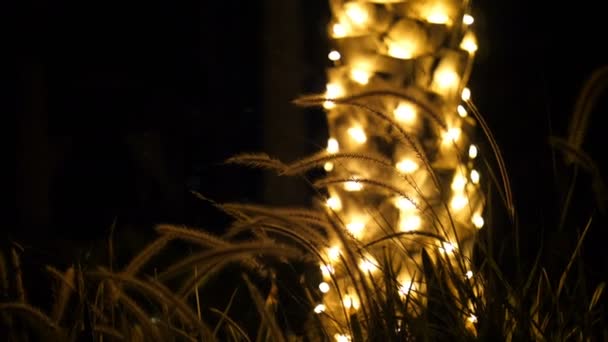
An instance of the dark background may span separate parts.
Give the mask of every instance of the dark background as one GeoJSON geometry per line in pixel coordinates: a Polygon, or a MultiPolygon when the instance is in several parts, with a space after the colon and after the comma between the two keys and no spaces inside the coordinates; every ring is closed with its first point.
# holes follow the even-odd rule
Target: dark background
{"type": "MultiPolygon", "coordinates": [[[[105,244],[113,221],[124,246],[124,258],[151,237],[155,222],[189,223],[219,232],[228,220],[188,192],[193,189],[214,200],[294,204],[306,204],[309,200],[307,187],[299,182],[272,178],[258,171],[222,165],[223,160],[237,153],[262,151],[289,160],[320,148],[327,140],[323,112],[296,108],[288,102],[300,94],[324,91],[327,45],[325,30],[329,15],[325,0],[266,0],[262,1],[167,1],[136,4],[122,1],[24,1],[15,8],[15,59],[17,100],[16,131],[16,201],[14,221],[5,230],[5,240],[20,243],[33,264],[52,262],[63,263],[88,255],[105,244]]],[[[608,61],[604,46],[606,27],[601,2],[581,1],[564,5],[553,2],[504,1],[474,1],[480,48],[470,84],[474,100],[486,118],[502,148],[513,184],[523,230],[553,230],[557,210],[553,156],[546,142],[549,134],[564,136],[577,93],[592,71],[608,61]]],[[[594,115],[585,148],[605,170],[603,114],[607,112],[605,99],[594,115]]],[[[601,226],[594,233],[596,238],[605,236],[601,226]]]]}

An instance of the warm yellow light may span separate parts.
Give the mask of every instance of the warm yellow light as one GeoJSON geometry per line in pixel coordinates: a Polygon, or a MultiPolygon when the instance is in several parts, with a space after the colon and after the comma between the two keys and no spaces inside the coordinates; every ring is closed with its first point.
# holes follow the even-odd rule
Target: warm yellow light
{"type": "Polygon", "coordinates": [[[432,8],[429,12],[426,19],[429,23],[438,24],[445,24],[449,22],[449,18],[445,11],[442,7],[438,6],[432,8]]]}
{"type": "Polygon", "coordinates": [[[362,144],[366,142],[367,141],[367,137],[365,133],[361,127],[355,126],[348,129],[347,132],[356,143],[362,144]]]}
{"type": "Polygon", "coordinates": [[[356,2],[349,2],[344,5],[345,12],[350,21],[359,26],[363,25],[369,20],[369,15],[366,9],[360,4],[356,2]]]}
{"type": "Polygon", "coordinates": [[[440,89],[445,90],[451,89],[456,87],[458,82],[459,78],[458,74],[453,70],[448,68],[443,68],[445,69],[438,70],[436,74],[436,81],[437,85],[440,89]]]}
{"type": "Polygon", "coordinates": [[[462,91],[461,95],[461,99],[466,102],[467,101],[469,101],[471,97],[471,93],[470,89],[465,87],[462,91]]]}
{"type": "Polygon", "coordinates": [[[330,138],[328,139],[327,148],[327,152],[331,154],[333,154],[339,152],[339,145],[338,141],[334,138],[330,138]]]}
{"type": "Polygon", "coordinates": [[[340,60],[341,56],[341,55],[338,51],[334,50],[331,50],[328,55],[328,59],[332,61],[336,61],[340,60]]]}
{"type": "Polygon", "coordinates": [[[415,290],[415,288],[414,284],[410,281],[406,281],[402,283],[398,290],[399,294],[403,296],[407,296],[408,295],[410,291],[415,290]]]}
{"type": "Polygon", "coordinates": [[[470,270],[468,270],[465,274],[465,275],[467,279],[471,279],[473,276],[473,272],[470,270]]]}
{"type": "Polygon", "coordinates": [[[478,48],[476,39],[473,33],[469,31],[464,37],[460,45],[460,48],[472,54],[472,53],[476,52],[478,48]]]}
{"type": "Polygon", "coordinates": [[[337,342],[351,342],[351,337],[349,335],[341,334],[335,334],[334,337],[336,341],[337,342]]]}
{"type": "Polygon", "coordinates": [[[480,229],[484,226],[485,222],[483,217],[482,216],[478,214],[474,214],[471,220],[473,224],[476,228],[480,229]]]}
{"type": "Polygon", "coordinates": [[[360,269],[364,272],[375,272],[378,268],[376,264],[375,265],[375,260],[371,260],[370,261],[371,257],[366,257],[361,260],[359,264],[360,269]]]}
{"type": "Polygon", "coordinates": [[[364,85],[368,84],[370,77],[371,77],[371,73],[361,69],[353,69],[351,72],[351,76],[352,80],[359,84],[364,85]]]}
{"type": "Polygon", "coordinates": [[[347,294],[346,294],[343,299],[343,304],[346,309],[350,309],[351,308],[357,311],[360,306],[360,302],[359,299],[355,296],[347,294]]]}
{"type": "Polygon", "coordinates": [[[468,114],[467,110],[462,105],[458,105],[457,110],[458,113],[460,117],[466,117],[468,114]]]}
{"type": "Polygon", "coordinates": [[[329,284],[325,282],[321,282],[319,285],[319,290],[323,293],[325,293],[329,292],[330,288],[329,284]]]}
{"type": "Polygon", "coordinates": [[[414,48],[413,44],[405,42],[393,42],[389,43],[387,52],[389,56],[400,59],[404,59],[404,60],[412,58],[414,53],[414,48]]]}
{"type": "Polygon", "coordinates": [[[356,220],[354,220],[346,224],[346,229],[356,238],[360,238],[365,228],[365,223],[362,221],[356,220]]]}
{"type": "Polygon", "coordinates": [[[400,230],[404,232],[407,232],[414,231],[420,228],[421,224],[421,219],[418,215],[412,214],[411,215],[407,215],[400,220],[400,230]]]}
{"type": "Polygon", "coordinates": [[[416,162],[409,158],[405,158],[396,164],[396,168],[401,172],[407,174],[412,173],[417,170],[419,166],[416,162]]]}
{"type": "Polygon", "coordinates": [[[321,264],[320,268],[323,276],[325,278],[330,278],[331,274],[333,274],[335,273],[335,269],[331,265],[321,264]]]}
{"type": "Polygon", "coordinates": [[[472,25],[474,22],[474,17],[469,14],[464,14],[463,19],[463,23],[466,25],[472,25]]]}
{"type": "Polygon", "coordinates": [[[326,306],[323,304],[317,304],[319,305],[315,306],[314,311],[315,313],[319,314],[325,311],[326,310],[326,306]]]}
{"type": "Polygon", "coordinates": [[[398,209],[403,210],[412,210],[416,209],[416,205],[410,200],[409,199],[402,196],[400,196],[395,199],[395,205],[398,209]]]}
{"type": "Polygon", "coordinates": [[[335,38],[342,38],[346,36],[348,32],[346,26],[340,23],[335,23],[332,28],[333,34],[335,38]]]}
{"type": "Polygon", "coordinates": [[[347,191],[356,192],[354,191],[359,191],[363,189],[363,184],[356,179],[356,177],[353,177],[353,180],[347,181],[344,184],[344,189],[347,191]]]}
{"type": "Polygon", "coordinates": [[[329,248],[327,252],[328,258],[331,260],[329,261],[335,262],[339,260],[341,251],[339,246],[334,246],[330,248],[329,248]]]}
{"type": "Polygon", "coordinates": [[[469,158],[473,159],[477,157],[478,153],[478,147],[477,149],[476,145],[470,145],[468,153],[469,157],[469,158]]]}
{"type": "Polygon", "coordinates": [[[451,254],[452,253],[457,249],[457,246],[454,244],[450,242],[444,241],[446,242],[442,242],[441,247],[439,247],[439,251],[443,253],[451,254]]]}
{"type": "Polygon", "coordinates": [[[476,170],[472,170],[470,174],[470,176],[472,183],[477,184],[479,183],[480,179],[480,175],[478,171],[476,170]]]}
{"type": "Polygon", "coordinates": [[[464,208],[468,203],[468,198],[462,194],[458,194],[454,195],[450,203],[451,206],[453,210],[458,211],[464,208]]]}
{"type": "Polygon", "coordinates": [[[393,112],[396,119],[398,121],[410,124],[414,122],[416,118],[416,109],[412,103],[406,102],[400,102],[393,112]]]}
{"type": "Polygon", "coordinates": [[[324,170],[328,172],[332,171],[334,168],[334,164],[331,162],[326,162],[324,165],[324,170]]]}
{"type": "MultiPolygon", "coordinates": [[[[341,97],[344,93],[344,90],[342,86],[338,84],[334,83],[330,83],[326,85],[326,97],[330,99],[333,99],[341,97]]],[[[327,100],[329,101],[325,101],[323,105],[325,109],[330,109],[335,107],[335,103],[332,101],[327,100]]]]}
{"type": "Polygon", "coordinates": [[[451,184],[451,189],[455,191],[455,192],[459,192],[463,191],[467,183],[467,180],[465,176],[464,176],[459,172],[457,172],[454,176],[453,180],[451,184]]]}
{"type": "Polygon", "coordinates": [[[472,314],[468,317],[468,321],[471,323],[476,323],[478,320],[476,316],[472,314]]]}
{"type": "Polygon", "coordinates": [[[326,202],[326,205],[331,209],[335,211],[338,211],[342,209],[342,204],[340,198],[336,196],[331,196],[333,197],[328,198],[326,202]]]}
{"type": "Polygon", "coordinates": [[[457,127],[452,127],[443,133],[443,142],[447,144],[454,143],[458,141],[460,137],[461,133],[461,129],[457,127]]]}

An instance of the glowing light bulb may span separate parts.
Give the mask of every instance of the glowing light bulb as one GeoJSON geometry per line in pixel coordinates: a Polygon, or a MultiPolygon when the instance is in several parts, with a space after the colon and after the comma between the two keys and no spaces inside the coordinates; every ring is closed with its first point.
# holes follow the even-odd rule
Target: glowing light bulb
{"type": "Polygon", "coordinates": [[[412,173],[417,170],[419,166],[416,162],[411,159],[407,158],[405,158],[396,164],[396,167],[399,171],[407,174],[412,173]]]}
{"type": "Polygon", "coordinates": [[[445,68],[441,70],[438,70],[435,76],[436,78],[437,86],[442,90],[448,90],[456,87],[458,82],[459,78],[458,74],[452,69],[445,68]]]}
{"type": "Polygon", "coordinates": [[[342,209],[342,204],[340,198],[336,196],[331,196],[333,197],[328,198],[326,202],[326,205],[331,209],[335,211],[338,211],[342,209]]]}
{"type": "Polygon", "coordinates": [[[461,99],[466,102],[467,101],[469,101],[471,97],[471,93],[470,89],[465,87],[462,91],[461,95],[461,99]]]}
{"type": "Polygon", "coordinates": [[[447,144],[450,144],[458,141],[460,137],[461,133],[461,129],[457,127],[452,127],[447,130],[443,135],[443,142],[447,144]]]}
{"type": "Polygon", "coordinates": [[[471,323],[477,323],[478,320],[476,316],[472,314],[468,317],[468,321],[471,323]]]}
{"type": "Polygon", "coordinates": [[[398,209],[407,211],[416,209],[416,205],[410,200],[409,199],[402,196],[400,196],[395,199],[395,205],[398,209]]]}
{"type": "Polygon", "coordinates": [[[364,85],[368,84],[369,80],[372,74],[364,70],[358,69],[353,69],[351,72],[351,76],[352,80],[359,84],[364,85]]]}
{"type": "Polygon", "coordinates": [[[345,13],[351,22],[352,22],[356,25],[361,26],[365,24],[369,19],[369,15],[366,9],[360,4],[356,2],[350,2],[344,5],[345,13]]]}
{"type": "Polygon", "coordinates": [[[403,42],[391,42],[388,46],[387,54],[392,57],[405,60],[413,58],[414,53],[414,48],[411,43],[403,42]]]}
{"type": "Polygon", "coordinates": [[[464,118],[465,117],[469,114],[468,113],[464,107],[465,106],[459,105],[458,104],[457,111],[459,115],[459,116],[464,118]]]}
{"type": "Polygon", "coordinates": [[[360,261],[359,265],[360,269],[364,272],[374,272],[378,269],[374,261],[370,260],[369,257],[368,258],[364,258],[360,261]]]}
{"type": "Polygon", "coordinates": [[[328,172],[332,171],[334,168],[334,164],[331,162],[326,162],[324,165],[324,170],[328,172]]]}
{"type": "Polygon", "coordinates": [[[340,247],[336,246],[332,246],[334,247],[329,248],[327,252],[328,258],[333,262],[338,261],[340,258],[340,247]]]}
{"type": "Polygon", "coordinates": [[[324,278],[330,278],[331,274],[333,274],[335,273],[335,269],[330,265],[322,264],[320,267],[322,274],[324,278]]]}
{"type": "Polygon", "coordinates": [[[360,238],[365,228],[365,223],[362,221],[356,220],[354,220],[346,224],[346,229],[356,238],[360,238]]]}
{"type": "Polygon", "coordinates": [[[367,137],[365,133],[361,127],[359,127],[355,126],[348,129],[347,132],[356,143],[362,144],[366,142],[367,141],[367,137]]]}
{"type": "Polygon", "coordinates": [[[468,153],[469,157],[469,158],[474,159],[477,157],[478,153],[478,147],[477,149],[476,145],[470,145],[468,153]]]}
{"type": "Polygon", "coordinates": [[[413,123],[416,118],[416,110],[413,104],[406,102],[400,102],[393,112],[396,119],[398,121],[406,123],[413,123]]]}
{"type": "Polygon", "coordinates": [[[319,305],[315,306],[314,311],[315,313],[319,314],[325,311],[326,310],[326,306],[323,304],[317,304],[319,305]]]}
{"type": "Polygon", "coordinates": [[[325,282],[321,282],[319,285],[319,290],[323,293],[325,293],[329,292],[330,288],[329,284],[325,282]]]}
{"type": "Polygon", "coordinates": [[[328,139],[327,148],[327,152],[331,154],[333,154],[339,152],[339,145],[338,141],[334,138],[330,138],[328,139]]]}
{"type": "Polygon", "coordinates": [[[438,24],[446,24],[449,22],[449,18],[442,7],[437,6],[433,8],[432,8],[430,12],[428,14],[426,19],[429,23],[438,24]]]}
{"type": "Polygon", "coordinates": [[[332,27],[333,34],[335,38],[342,38],[346,36],[348,32],[346,26],[340,23],[335,23],[332,27]]]}
{"type": "MultiPolygon", "coordinates": [[[[344,94],[344,90],[341,85],[335,83],[331,83],[326,85],[326,97],[330,99],[333,99],[338,98],[344,94]]],[[[325,109],[330,109],[335,107],[335,103],[332,101],[327,100],[329,101],[325,101],[323,105],[325,109]]]]}
{"type": "Polygon", "coordinates": [[[402,284],[399,288],[398,292],[403,296],[407,296],[408,295],[410,291],[415,290],[414,284],[410,281],[406,281],[402,283],[402,284]]]}
{"type": "Polygon", "coordinates": [[[360,304],[359,299],[355,296],[348,294],[346,294],[343,298],[343,304],[346,309],[351,309],[351,308],[357,311],[360,306],[360,304]]]}
{"type": "Polygon", "coordinates": [[[453,210],[458,211],[464,208],[468,203],[468,198],[462,194],[456,194],[452,199],[450,203],[450,207],[451,206],[453,210]]]}
{"type": "Polygon", "coordinates": [[[465,176],[464,176],[459,172],[458,171],[455,175],[451,184],[451,189],[457,192],[461,192],[465,187],[467,183],[467,180],[465,176]]]}
{"type": "Polygon", "coordinates": [[[465,274],[465,275],[467,279],[471,279],[473,276],[473,272],[470,270],[468,270],[465,274]]]}
{"type": "Polygon", "coordinates": [[[356,177],[353,177],[353,180],[346,181],[344,184],[344,189],[347,191],[356,192],[354,191],[359,191],[363,189],[363,185],[362,183],[358,181],[356,177]]]}
{"type": "Polygon", "coordinates": [[[442,243],[440,248],[439,246],[439,251],[443,253],[451,254],[452,253],[457,249],[457,246],[454,244],[450,242],[445,241],[443,242],[442,243]]]}
{"type": "Polygon", "coordinates": [[[463,24],[468,25],[472,25],[474,22],[474,17],[469,14],[464,14],[463,19],[463,24]]]}
{"type": "Polygon", "coordinates": [[[470,30],[464,37],[460,45],[460,48],[472,54],[472,53],[476,52],[478,48],[476,39],[474,35],[470,30]]]}
{"type": "Polygon", "coordinates": [[[484,225],[485,224],[484,220],[482,216],[478,214],[474,214],[471,220],[473,224],[477,229],[481,229],[484,225]]]}
{"type": "Polygon", "coordinates": [[[334,50],[331,50],[328,55],[328,59],[332,61],[337,61],[341,59],[341,55],[338,51],[334,50]]]}
{"type": "Polygon", "coordinates": [[[413,215],[408,215],[401,219],[400,222],[400,230],[404,232],[407,232],[414,231],[420,228],[421,224],[421,219],[418,215],[412,214],[413,215]]]}
{"type": "Polygon", "coordinates": [[[336,341],[337,342],[351,342],[351,337],[349,335],[341,334],[335,334],[334,337],[336,341]]]}
{"type": "Polygon", "coordinates": [[[470,176],[472,183],[477,184],[479,183],[480,179],[480,175],[478,171],[476,170],[471,170],[470,176]]]}

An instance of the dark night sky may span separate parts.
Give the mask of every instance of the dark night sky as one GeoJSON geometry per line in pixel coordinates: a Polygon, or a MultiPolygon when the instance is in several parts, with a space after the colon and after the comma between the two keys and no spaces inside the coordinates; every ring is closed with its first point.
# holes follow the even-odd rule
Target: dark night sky
{"type": "MultiPolygon", "coordinates": [[[[224,221],[215,218],[216,213],[192,200],[186,191],[191,188],[219,201],[262,200],[261,175],[257,172],[218,165],[222,160],[241,151],[264,151],[264,77],[269,72],[263,59],[270,55],[277,59],[276,68],[287,68],[287,45],[301,43],[298,73],[300,89],[281,92],[278,99],[287,102],[299,94],[323,90],[325,57],[324,25],[328,16],[325,0],[293,0],[299,6],[300,38],[273,44],[274,35],[264,31],[263,20],[290,22],[289,14],[265,17],[267,6],[282,0],[248,1],[170,1],[137,4],[113,1],[89,2],[40,0],[17,7],[17,100],[17,196],[15,225],[7,232],[11,238],[87,240],[103,238],[113,218],[144,231],[157,221],[187,222],[218,227],[224,221]]],[[[554,2],[537,3],[487,0],[473,2],[481,50],[470,82],[475,102],[487,118],[503,148],[523,214],[541,221],[538,205],[547,194],[550,155],[545,143],[551,123],[557,134],[563,134],[577,92],[593,69],[608,61],[601,42],[606,30],[600,2],[578,1],[569,8],[554,2]]],[[[292,139],[306,143],[308,148],[324,141],[322,116],[312,114],[306,128],[292,134],[292,139]]],[[[592,128],[588,141],[596,145],[603,134],[592,128]]],[[[598,148],[590,152],[603,164],[607,161],[598,148]]]]}

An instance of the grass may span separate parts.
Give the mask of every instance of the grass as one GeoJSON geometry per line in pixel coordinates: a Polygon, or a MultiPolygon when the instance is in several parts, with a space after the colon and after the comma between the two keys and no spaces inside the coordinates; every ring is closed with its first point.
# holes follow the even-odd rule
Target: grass
{"type": "MultiPolygon", "coordinates": [[[[585,239],[593,229],[599,229],[605,203],[604,182],[597,166],[581,149],[586,122],[599,90],[603,89],[605,69],[601,69],[585,87],[573,118],[570,137],[550,139],[552,146],[567,156],[559,171],[569,176],[557,227],[542,227],[546,233],[565,231],[576,237],[563,261],[548,262],[551,251],[540,241],[535,254],[521,252],[526,222],[519,222],[505,163],[488,127],[472,104],[469,108],[482,125],[493,154],[485,157],[491,180],[484,189],[491,208],[485,228],[470,243],[473,252],[471,260],[457,250],[451,260],[433,247],[441,235],[397,232],[387,227],[386,235],[362,246],[347,234],[340,219],[323,208],[278,208],[239,203],[217,203],[199,194],[194,194],[234,219],[222,236],[211,235],[200,229],[173,225],[157,225],[158,237],[123,265],[114,265],[114,240],[110,238],[107,247],[108,263],[88,269],[77,263],[63,270],[46,267],[53,289],[52,304],[46,311],[29,303],[20,263],[20,252],[16,247],[0,255],[0,277],[3,299],[0,305],[0,324],[6,341],[81,341],[312,341],[333,340],[335,331],[346,332],[355,341],[584,341],[607,340],[605,281],[589,278],[588,261],[584,257],[585,239]],[[352,310],[353,303],[317,314],[312,310],[320,300],[318,264],[325,262],[328,236],[337,237],[345,248],[340,257],[352,288],[345,288],[339,279],[331,278],[333,288],[340,294],[352,293],[360,302],[360,311],[352,310]],[[402,291],[397,277],[401,261],[415,258],[411,248],[418,250],[413,285],[402,291]],[[370,249],[383,256],[377,260],[378,273],[362,271],[356,264],[370,249]],[[594,208],[588,217],[572,210],[572,202],[583,200],[594,208]],[[592,200],[579,181],[583,177],[590,177],[595,192],[592,200]],[[304,328],[297,334],[294,320],[286,318],[291,313],[304,328]],[[472,276],[462,277],[469,268],[472,276]]],[[[308,172],[329,161],[356,160],[374,167],[394,168],[380,157],[350,153],[339,153],[334,155],[319,154],[288,164],[263,154],[244,154],[231,158],[228,162],[269,169],[283,176],[302,177],[317,190],[320,201],[324,199],[323,190],[328,184],[343,183],[350,179],[309,179],[308,172]]],[[[378,179],[358,179],[368,185],[401,195],[399,190],[378,179]]],[[[357,105],[357,98],[379,94],[361,94],[352,98],[333,100],[340,105],[357,105]]],[[[397,127],[388,116],[369,108],[371,114],[397,127]]],[[[296,102],[302,105],[316,104],[324,99],[304,98],[296,102]]],[[[402,131],[406,145],[408,135],[402,131]]]]}

